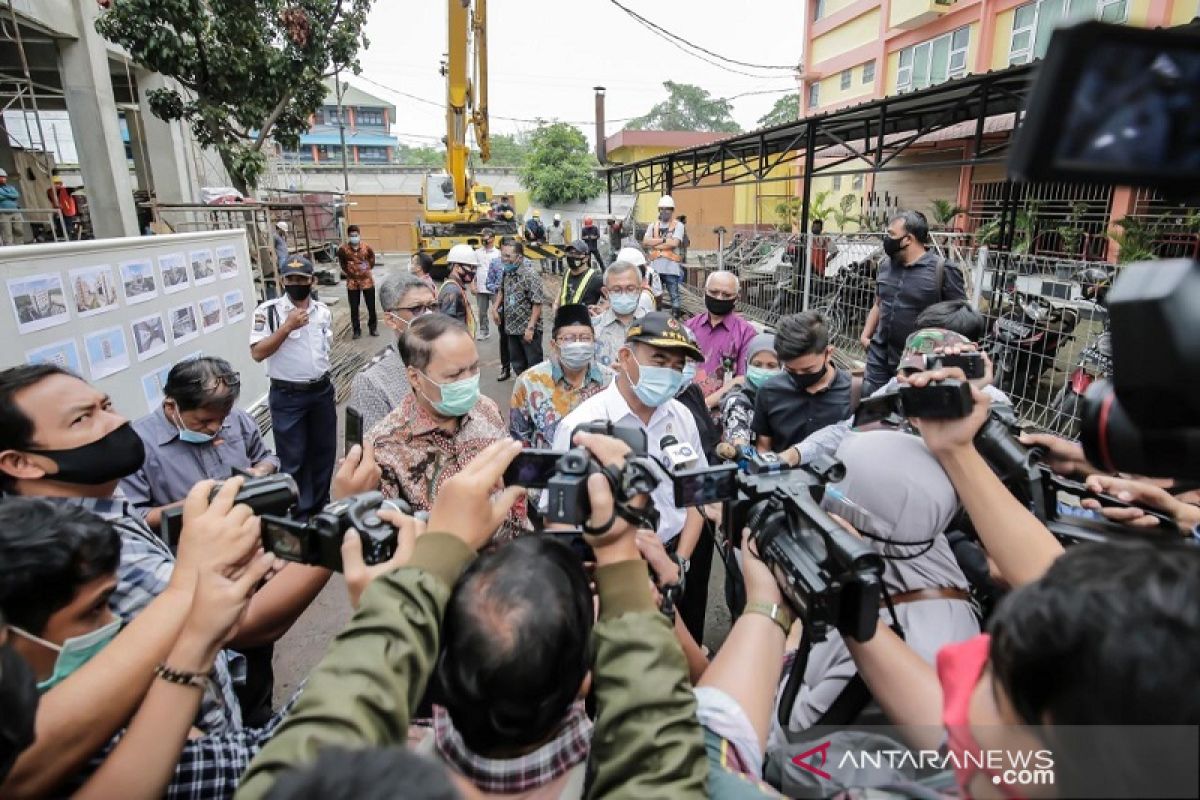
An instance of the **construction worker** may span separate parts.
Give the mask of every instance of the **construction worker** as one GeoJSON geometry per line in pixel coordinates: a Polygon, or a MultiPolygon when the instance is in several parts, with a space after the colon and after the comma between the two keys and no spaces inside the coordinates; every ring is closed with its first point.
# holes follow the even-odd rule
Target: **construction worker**
{"type": "Polygon", "coordinates": [[[0,169],[0,246],[19,244],[23,241],[23,232],[19,210],[20,206],[20,195],[18,189],[8,183],[8,178],[6,170],[0,169]]]}
{"type": "Polygon", "coordinates": [[[255,309],[250,337],[250,352],[255,361],[265,362],[270,384],[268,398],[276,451],[279,457],[281,471],[292,475],[301,491],[296,514],[303,519],[323,508],[328,502],[336,450],[337,420],[335,391],[330,375],[330,353],[333,338],[332,315],[328,307],[312,297],[314,270],[312,263],[304,257],[296,256],[286,262],[281,270],[285,296],[262,303],[255,309]]]}
{"type": "Polygon", "coordinates": [[[446,264],[433,264],[430,268],[430,274],[438,285],[437,300],[440,311],[462,322],[474,338],[478,332],[476,314],[467,292],[474,283],[479,263],[478,258],[473,248],[467,244],[457,244],[450,249],[446,264]]]}
{"type": "Polygon", "coordinates": [[[602,299],[603,280],[601,270],[592,265],[587,244],[582,239],[577,239],[565,248],[568,265],[568,272],[564,277],[560,291],[555,303],[555,309],[565,305],[580,304],[591,307],[600,303],[602,299]]]}
{"type": "MultiPolygon", "coordinates": [[[[561,248],[566,246],[565,228],[562,222],[561,215],[557,213],[553,217],[552,223],[546,232],[547,240],[550,245],[554,245],[561,248]]],[[[551,269],[553,274],[562,274],[563,270],[563,259],[559,258],[550,259],[551,269]]]]}
{"type": "Polygon", "coordinates": [[[540,212],[536,209],[531,212],[531,218],[526,222],[525,229],[525,238],[528,243],[533,244],[546,241],[546,234],[545,229],[540,219],[540,212]]]}
{"type": "Polygon", "coordinates": [[[78,225],[78,211],[76,202],[70,190],[66,188],[60,175],[55,172],[52,176],[52,187],[47,190],[47,197],[52,207],[61,213],[63,226],[60,231],[66,240],[75,238],[78,225]]]}
{"type": "Polygon", "coordinates": [[[594,223],[592,216],[585,216],[583,220],[583,225],[580,237],[587,244],[589,251],[589,261],[594,258],[597,266],[603,268],[604,264],[599,251],[599,243],[601,235],[599,228],[594,223]]]}
{"type": "Polygon", "coordinates": [[[672,312],[676,318],[682,317],[682,310],[680,286],[684,277],[681,257],[679,252],[685,236],[685,226],[674,218],[675,203],[671,195],[663,195],[658,202],[658,219],[648,227],[642,243],[650,252],[650,267],[659,275],[669,297],[672,312]]]}

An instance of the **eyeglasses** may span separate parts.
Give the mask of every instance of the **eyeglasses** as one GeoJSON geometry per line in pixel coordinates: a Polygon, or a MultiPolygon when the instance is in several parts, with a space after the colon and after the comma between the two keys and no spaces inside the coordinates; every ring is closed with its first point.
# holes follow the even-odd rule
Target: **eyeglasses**
{"type": "Polygon", "coordinates": [[[432,313],[436,311],[438,307],[436,303],[431,303],[427,304],[421,304],[409,306],[396,307],[395,312],[407,311],[416,316],[432,313]]]}
{"type": "Polygon", "coordinates": [[[626,287],[624,288],[617,287],[607,289],[611,295],[635,295],[641,292],[640,287],[626,287]]]}
{"type": "Polygon", "coordinates": [[[555,339],[555,341],[561,344],[581,343],[594,344],[595,341],[593,336],[582,334],[581,335],[569,336],[565,336],[555,339]]]}

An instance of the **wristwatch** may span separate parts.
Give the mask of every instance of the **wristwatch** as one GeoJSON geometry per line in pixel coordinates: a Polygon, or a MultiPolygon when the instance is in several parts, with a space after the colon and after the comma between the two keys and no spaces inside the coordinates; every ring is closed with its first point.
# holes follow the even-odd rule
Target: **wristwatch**
{"type": "Polygon", "coordinates": [[[780,627],[786,637],[790,632],[794,619],[792,613],[784,607],[776,603],[756,602],[748,602],[744,608],[743,613],[751,613],[760,614],[770,619],[780,627]]]}
{"type": "Polygon", "coordinates": [[[676,552],[671,554],[673,559],[678,565],[682,574],[686,575],[690,568],[690,559],[684,557],[676,552]]]}

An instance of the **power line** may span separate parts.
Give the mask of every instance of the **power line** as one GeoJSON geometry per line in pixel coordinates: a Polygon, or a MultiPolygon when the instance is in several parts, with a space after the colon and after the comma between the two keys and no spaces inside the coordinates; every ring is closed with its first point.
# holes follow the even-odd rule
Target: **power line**
{"type": "MultiPolygon", "coordinates": [[[[797,65],[770,65],[758,64],[742,61],[724,56],[694,43],[677,34],[670,32],[629,8],[617,0],[610,0],[610,2],[653,32],[677,45],[681,42],[698,51],[721,61],[754,69],[797,71],[797,65]]],[[[725,69],[729,69],[718,64],[714,65],[725,69]]],[[[694,53],[689,53],[698,58],[702,58],[694,53]]],[[[702,59],[712,64],[708,59],[702,59]]],[[[740,72],[738,74],[749,74],[740,72]]]]}

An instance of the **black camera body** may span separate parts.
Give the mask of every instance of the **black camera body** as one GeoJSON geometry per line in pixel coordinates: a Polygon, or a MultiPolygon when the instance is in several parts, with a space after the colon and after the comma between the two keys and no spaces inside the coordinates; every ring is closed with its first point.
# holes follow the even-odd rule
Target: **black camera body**
{"type": "MultiPolygon", "coordinates": [[[[284,473],[275,473],[265,476],[247,478],[235,498],[234,504],[244,504],[249,506],[254,513],[260,517],[267,514],[282,516],[287,515],[294,507],[299,497],[298,487],[291,475],[284,473]]],[[[162,512],[160,527],[162,537],[173,550],[177,546],[183,523],[183,508],[178,506],[162,512]]],[[[209,497],[210,502],[216,496],[224,482],[216,482],[213,487],[209,497]]]]}
{"type": "Polygon", "coordinates": [[[382,508],[390,508],[406,514],[412,513],[410,507],[401,500],[385,500],[379,491],[371,491],[335,501],[304,522],[280,516],[261,514],[263,547],[284,560],[341,571],[343,566],[340,551],[345,533],[351,528],[355,529],[361,538],[364,563],[371,565],[386,561],[394,555],[397,543],[397,530],[377,515],[382,508]]]}
{"type": "Polygon", "coordinates": [[[855,413],[854,425],[859,428],[879,422],[897,424],[906,418],[933,419],[955,419],[968,416],[975,406],[970,384],[956,379],[948,379],[919,387],[902,385],[895,391],[886,393],[879,396],[862,399],[855,413]]]}
{"type": "MultiPolygon", "coordinates": [[[[547,509],[545,516],[546,522],[576,526],[584,525],[591,513],[587,484],[588,477],[601,469],[584,447],[574,447],[559,456],[554,473],[546,483],[547,509]]],[[[641,469],[625,473],[638,484],[618,489],[630,495],[652,491],[657,485],[657,480],[651,481],[645,463],[647,448],[645,432],[637,427],[615,424],[610,421],[600,420],[579,425],[572,433],[572,438],[580,432],[604,435],[619,439],[628,445],[632,451],[630,463],[643,465],[641,469]],[[640,480],[635,474],[642,474],[640,480]]]]}

